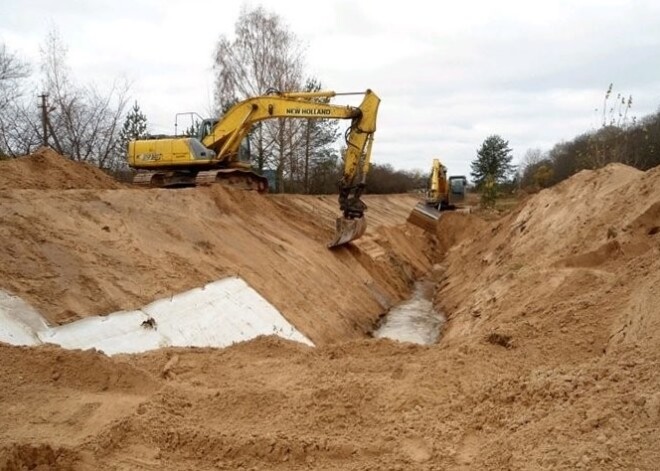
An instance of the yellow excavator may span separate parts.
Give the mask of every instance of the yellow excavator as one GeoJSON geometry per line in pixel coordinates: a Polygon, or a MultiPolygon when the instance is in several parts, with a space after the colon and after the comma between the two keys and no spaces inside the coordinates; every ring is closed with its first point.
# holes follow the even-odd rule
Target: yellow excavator
{"type": "Polygon", "coordinates": [[[441,163],[439,159],[433,159],[431,172],[424,200],[416,205],[409,216],[408,221],[423,228],[432,230],[443,212],[463,209],[459,205],[465,198],[467,179],[464,175],[447,177],[447,168],[441,163]]]}
{"type": "Polygon", "coordinates": [[[336,93],[332,91],[306,92],[276,92],[243,100],[230,108],[220,120],[208,119],[202,120],[198,136],[136,140],[128,143],[128,165],[137,171],[133,180],[135,184],[153,187],[167,187],[208,185],[216,182],[261,192],[267,191],[268,180],[252,170],[249,152],[249,140],[245,139],[253,125],[264,120],[280,118],[349,119],[351,123],[346,134],[346,149],[342,176],[339,182],[339,203],[343,216],[336,220],[336,235],[327,247],[336,247],[361,237],[366,229],[365,204],[360,198],[364,191],[368,172],[380,98],[370,90],[358,93],[336,93]],[[336,96],[357,94],[364,95],[360,106],[339,105],[321,102],[336,96]]]}

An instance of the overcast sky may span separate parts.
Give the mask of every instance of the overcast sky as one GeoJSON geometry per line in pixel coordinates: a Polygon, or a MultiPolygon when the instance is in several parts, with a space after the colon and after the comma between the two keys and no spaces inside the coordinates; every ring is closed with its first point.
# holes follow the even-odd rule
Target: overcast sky
{"type": "Polygon", "coordinates": [[[438,157],[448,166],[450,174],[468,174],[477,148],[489,134],[499,134],[508,140],[518,161],[530,147],[548,150],[556,143],[598,126],[605,91],[612,81],[615,94],[633,95],[632,115],[640,117],[657,110],[660,103],[660,1],[476,1],[434,2],[430,1],[284,0],[243,1],[219,0],[160,1],[156,0],[0,0],[0,39],[11,50],[38,64],[40,47],[48,31],[56,26],[69,49],[69,64],[77,80],[107,87],[115,78],[124,77],[131,82],[131,93],[148,117],[152,132],[173,132],[174,113],[192,110],[208,116],[213,98],[213,51],[219,35],[231,36],[242,5],[258,6],[277,13],[305,45],[307,69],[330,89],[344,91],[374,90],[382,99],[372,161],[401,168],[429,170],[432,158],[438,157]]]}

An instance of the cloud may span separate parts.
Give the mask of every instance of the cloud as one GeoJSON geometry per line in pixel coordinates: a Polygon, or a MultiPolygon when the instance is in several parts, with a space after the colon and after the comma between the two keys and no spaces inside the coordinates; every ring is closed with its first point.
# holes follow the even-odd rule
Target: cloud
{"type": "MultiPolygon", "coordinates": [[[[185,2],[147,0],[57,1],[18,2],[0,21],[0,39],[35,62],[39,58],[39,46],[49,28],[56,24],[68,44],[72,69],[79,80],[110,84],[118,76],[126,77],[133,83],[132,92],[158,132],[173,132],[174,113],[185,111],[210,112],[213,104],[212,53],[219,35],[231,35],[241,7],[262,4],[266,9],[277,12],[305,44],[308,71],[336,91],[360,91],[371,87],[382,99],[373,159],[399,168],[427,170],[433,157],[443,158],[452,174],[467,174],[477,148],[488,135],[497,133],[508,139],[518,159],[531,147],[548,147],[597,126],[604,93],[609,83],[614,82],[616,92],[634,96],[632,114],[640,116],[658,109],[660,78],[656,56],[660,46],[660,31],[657,27],[660,5],[652,1],[601,0],[574,2],[470,1],[436,4],[415,0],[390,4],[374,0],[330,0],[323,2],[268,0],[258,2],[189,0],[185,2]]],[[[337,99],[339,103],[358,104],[360,96],[337,99]]]]}

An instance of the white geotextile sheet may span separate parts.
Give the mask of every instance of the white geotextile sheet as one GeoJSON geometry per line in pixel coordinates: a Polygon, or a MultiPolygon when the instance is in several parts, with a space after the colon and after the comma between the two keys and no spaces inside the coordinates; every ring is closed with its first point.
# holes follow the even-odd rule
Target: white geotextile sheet
{"type": "Polygon", "coordinates": [[[88,317],[62,326],[49,327],[39,314],[19,298],[0,292],[0,341],[17,345],[33,345],[41,343],[52,343],[71,349],[87,349],[94,348],[110,355],[121,353],[136,353],[168,346],[223,347],[263,335],[277,335],[283,338],[311,345],[311,341],[298,331],[267,301],[238,276],[220,280],[171,297],[158,300],[135,311],[122,311],[103,316],[88,317]]]}

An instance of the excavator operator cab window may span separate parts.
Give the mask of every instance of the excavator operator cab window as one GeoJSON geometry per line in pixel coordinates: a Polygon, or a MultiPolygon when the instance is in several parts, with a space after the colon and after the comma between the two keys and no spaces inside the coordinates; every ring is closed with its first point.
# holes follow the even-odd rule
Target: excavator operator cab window
{"type": "Polygon", "coordinates": [[[200,141],[202,141],[207,135],[211,134],[213,128],[217,122],[217,120],[207,119],[204,119],[199,127],[198,136],[197,136],[200,141]]]}
{"type": "Polygon", "coordinates": [[[452,193],[456,195],[465,195],[465,188],[467,184],[467,181],[465,177],[450,177],[449,181],[451,190],[452,193]]]}
{"type": "Polygon", "coordinates": [[[250,142],[249,137],[245,137],[241,142],[238,152],[238,160],[245,162],[251,162],[251,157],[250,142]]]}

